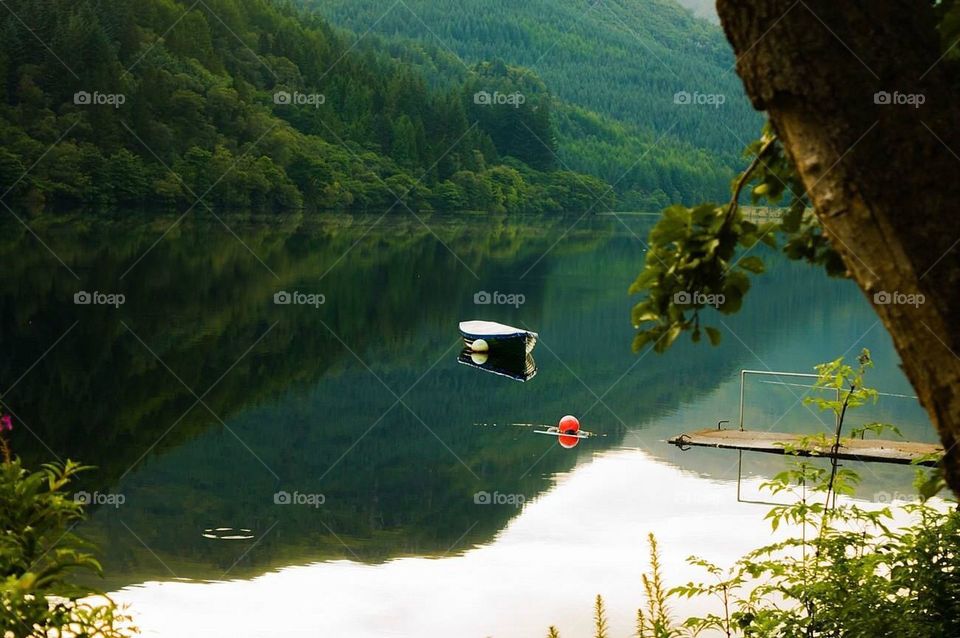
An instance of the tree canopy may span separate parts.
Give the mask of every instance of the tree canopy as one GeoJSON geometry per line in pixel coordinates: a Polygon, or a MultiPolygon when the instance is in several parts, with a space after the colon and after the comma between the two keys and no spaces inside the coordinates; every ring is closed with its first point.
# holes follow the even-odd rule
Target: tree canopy
{"type": "Polygon", "coordinates": [[[720,198],[743,163],[736,150],[754,133],[762,120],[751,108],[732,70],[734,61],[720,31],[713,25],[697,19],[671,0],[582,2],[479,0],[410,0],[395,6],[379,0],[298,0],[337,24],[374,38],[441,84],[459,79],[467,65],[499,59],[535,70],[553,93],[558,155],[569,168],[602,178],[614,186],[622,206],[655,211],[675,200],[690,204],[703,198],[720,198]],[[674,96],[685,93],[723,94],[726,101],[716,106],[676,105],[674,96]]]}
{"type": "Polygon", "coordinates": [[[217,0],[193,5],[175,0],[118,1],[114,3],[16,0],[0,18],[0,187],[8,203],[39,207],[160,205],[164,206],[280,209],[295,208],[422,209],[445,208],[546,211],[573,208],[607,188],[599,179],[558,169],[549,141],[555,137],[551,95],[534,73],[502,65],[479,65],[455,83],[433,87],[418,69],[380,46],[356,48],[355,35],[333,30],[323,19],[265,0],[217,0]],[[479,92],[524,96],[522,104],[477,101],[479,92]]]}

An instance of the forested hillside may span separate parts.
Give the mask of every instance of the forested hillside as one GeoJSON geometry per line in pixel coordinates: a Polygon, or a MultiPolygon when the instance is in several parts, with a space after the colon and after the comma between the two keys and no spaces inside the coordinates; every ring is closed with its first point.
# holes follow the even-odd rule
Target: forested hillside
{"type": "Polygon", "coordinates": [[[451,84],[431,85],[414,64],[397,60],[388,48],[355,47],[354,38],[288,5],[261,0],[206,0],[197,4],[174,0],[9,0],[0,18],[0,189],[5,204],[35,209],[71,206],[159,206],[287,209],[292,207],[390,209],[469,208],[489,210],[536,210],[587,209],[607,187],[597,179],[564,171],[554,160],[551,95],[535,74],[503,65],[483,65],[451,84]],[[523,92],[523,103],[477,102],[477,91],[508,95],[523,92]]]}
{"type": "Polygon", "coordinates": [[[745,98],[733,68],[733,56],[718,27],[696,17],[672,0],[531,0],[523,3],[507,0],[333,0],[297,0],[368,40],[376,33],[399,51],[412,40],[417,43],[407,58],[437,67],[426,72],[449,73],[458,69],[455,63],[426,61],[447,55],[461,58],[460,72],[480,61],[497,59],[534,70],[558,99],[556,103],[559,155],[566,166],[616,182],[623,201],[686,201],[724,196],[735,167],[741,167],[740,150],[755,134],[762,122],[745,98]]]}

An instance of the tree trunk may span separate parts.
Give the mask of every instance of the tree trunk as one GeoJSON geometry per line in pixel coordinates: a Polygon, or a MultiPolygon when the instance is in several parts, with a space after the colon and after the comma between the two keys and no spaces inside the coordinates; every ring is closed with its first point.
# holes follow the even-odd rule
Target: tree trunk
{"type": "Polygon", "coordinates": [[[941,48],[930,3],[922,0],[717,0],[718,11],[727,36],[737,55],[737,70],[755,107],[766,112],[795,164],[828,237],[893,338],[904,369],[937,430],[947,453],[944,463],[948,485],[960,496],[960,265],[960,113],[947,64],[940,60],[941,48]],[[906,295],[923,295],[923,303],[913,303],[906,295]]]}

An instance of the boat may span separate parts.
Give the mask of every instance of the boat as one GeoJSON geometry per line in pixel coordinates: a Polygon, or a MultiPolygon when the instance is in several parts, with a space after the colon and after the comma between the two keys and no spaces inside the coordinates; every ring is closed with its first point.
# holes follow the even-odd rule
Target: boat
{"type": "Polygon", "coordinates": [[[516,351],[526,354],[531,354],[538,340],[538,333],[495,322],[481,320],[461,321],[459,327],[466,347],[473,351],[503,352],[503,353],[516,351]]]}

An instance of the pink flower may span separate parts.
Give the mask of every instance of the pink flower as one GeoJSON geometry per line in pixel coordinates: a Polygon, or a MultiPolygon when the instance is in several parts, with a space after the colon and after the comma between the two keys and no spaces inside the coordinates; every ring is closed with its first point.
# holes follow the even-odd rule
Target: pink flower
{"type": "Polygon", "coordinates": [[[12,431],[13,428],[11,416],[7,415],[3,415],[0,419],[0,431],[12,431]]]}

